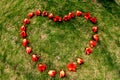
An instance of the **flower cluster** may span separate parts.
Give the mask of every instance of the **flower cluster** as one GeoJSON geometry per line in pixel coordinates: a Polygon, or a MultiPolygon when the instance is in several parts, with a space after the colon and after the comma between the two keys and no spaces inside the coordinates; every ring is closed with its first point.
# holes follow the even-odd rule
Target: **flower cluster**
{"type": "MultiPolygon", "coordinates": [[[[33,62],[37,62],[40,59],[38,55],[33,53],[32,47],[29,46],[30,41],[27,38],[28,34],[27,36],[26,27],[26,25],[30,24],[30,19],[34,17],[35,16],[40,16],[47,17],[55,22],[64,22],[71,21],[69,20],[76,18],[74,17],[79,17],[83,16],[85,19],[90,21],[95,24],[96,22],[97,24],[97,20],[96,17],[92,17],[90,13],[91,12],[83,13],[83,12],[78,10],[75,12],[69,12],[69,14],[64,16],[65,17],[63,17],[56,15],[55,17],[53,13],[49,13],[46,11],[35,10],[37,11],[33,12],[27,14],[27,19],[26,17],[23,21],[23,25],[20,28],[20,34],[22,38],[22,46],[26,47],[25,48],[25,50],[28,55],[32,54],[31,59],[33,62]]],[[[92,28],[92,32],[94,32],[94,35],[92,35],[92,40],[89,41],[89,47],[86,47],[85,50],[85,54],[91,54],[93,52],[93,48],[96,47],[98,40],[99,42],[99,37],[97,33],[98,32],[98,28],[99,27],[95,26],[93,27],[92,28]]],[[[76,64],[75,62],[70,62],[69,65],[68,63],[66,67],[68,71],[73,71],[74,73],[77,69],[77,65],[82,65],[84,62],[83,58],[79,58],[79,57],[74,60],[76,60],[76,64]]],[[[38,71],[40,72],[44,72],[47,68],[46,64],[42,63],[39,63],[37,67],[38,71]]],[[[48,70],[48,75],[52,77],[55,77],[57,73],[57,71],[55,70],[48,70]]],[[[62,69],[62,70],[59,71],[59,75],[61,79],[62,78],[66,76],[66,71],[62,69]]]]}

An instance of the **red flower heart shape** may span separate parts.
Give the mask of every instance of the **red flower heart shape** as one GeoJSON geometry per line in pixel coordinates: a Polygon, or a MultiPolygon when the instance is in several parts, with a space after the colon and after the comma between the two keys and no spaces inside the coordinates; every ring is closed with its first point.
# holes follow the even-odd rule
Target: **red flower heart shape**
{"type": "MultiPolygon", "coordinates": [[[[69,21],[74,18],[77,17],[82,17],[82,16],[87,20],[88,20],[94,24],[98,23],[97,22],[97,18],[96,17],[92,17],[90,13],[90,12],[83,13],[83,12],[78,10],[75,12],[68,12],[70,13],[64,16],[65,17],[58,16],[54,16],[53,13],[48,13],[47,11],[43,11],[43,12],[39,10],[34,11],[36,12],[31,12],[27,14],[27,18],[26,18],[23,20],[23,24],[20,28],[20,35],[22,38],[22,44],[25,48],[27,54],[32,54],[31,60],[32,59],[33,62],[37,62],[39,60],[39,56],[35,54],[33,54],[31,53],[33,52],[31,47],[27,44],[29,44],[29,42],[27,38],[26,25],[30,24],[30,20],[35,16],[33,15],[40,16],[47,17],[55,22],[62,22],[60,23],[64,22],[69,21]]],[[[89,41],[89,46],[85,48],[85,54],[89,55],[90,54],[93,52],[93,48],[96,47],[97,44],[99,40],[99,35],[97,34],[98,30],[98,28],[99,27],[95,26],[93,27],[92,27],[91,31],[95,33],[96,34],[92,35],[92,40],[89,41]]],[[[77,69],[77,65],[80,65],[84,63],[84,62],[83,58],[76,58],[76,63],[72,62],[68,64],[67,64],[66,68],[67,66],[68,71],[75,72],[77,69]]],[[[46,64],[40,63],[39,63],[37,67],[38,71],[41,72],[45,71],[47,68],[46,64]]],[[[57,71],[55,70],[48,70],[48,75],[52,77],[55,77],[57,73],[57,71]]],[[[67,75],[65,71],[65,69],[64,71],[63,69],[59,71],[59,75],[61,79],[62,78],[66,76],[67,75]]]]}

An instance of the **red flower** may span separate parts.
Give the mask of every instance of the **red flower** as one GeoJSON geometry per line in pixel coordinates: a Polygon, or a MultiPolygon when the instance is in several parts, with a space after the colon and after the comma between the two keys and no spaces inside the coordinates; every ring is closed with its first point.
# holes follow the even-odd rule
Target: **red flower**
{"type": "Polygon", "coordinates": [[[29,24],[30,22],[31,21],[27,18],[26,17],[23,21],[23,24],[29,24]]]}
{"type": "Polygon", "coordinates": [[[54,17],[53,13],[49,13],[48,18],[51,19],[54,17]]]}
{"type": "Polygon", "coordinates": [[[98,28],[99,27],[95,26],[93,28],[92,26],[92,30],[94,33],[98,32],[98,28]]]}
{"type": "Polygon", "coordinates": [[[59,20],[57,21],[62,22],[62,17],[59,17],[59,20]]]}
{"type": "Polygon", "coordinates": [[[85,49],[85,53],[89,55],[90,54],[92,53],[92,48],[90,47],[86,48],[85,49]]]}
{"type": "Polygon", "coordinates": [[[49,70],[48,73],[49,76],[54,77],[56,75],[56,71],[54,70],[49,70]]]}
{"type": "Polygon", "coordinates": [[[69,63],[67,66],[68,70],[71,71],[76,71],[76,65],[73,63],[69,63]]]}
{"type": "Polygon", "coordinates": [[[97,44],[97,42],[92,40],[89,42],[90,47],[95,47],[97,44]]]}
{"type": "Polygon", "coordinates": [[[63,18],[64,21],[68,21],[68,16],[66,14],[63,18]]]}
{"type": "Polygon", "coordinates": [[[99,36],[100,35],[96,34],[92,36],[95,41],[98,41],[99,40],[99,36]]]}
{"type": "Polygon", "coordinates": [[[38,71],[42,72],[46,70],[46,65],[44,64],[38,64],[38,68],[37,66],[38,70],[38,71]]]}
{"type": "Polygon", "coordinates": [[[30,47],[26,47],[26,53],[29,54],[32,52],[32,48],[30,47]]]}
{"type": "Polygon", "coordinates": [[[28,46],[29,42],[27,39],[23,39],[22,44],[24,47],[28,46]]]}
{"type": "Polygon", "coordinates": [[[97,21],[96,17],[92,17],[91,16],[90,21],[95,24],[97,21]]]}
{"type": "Polygon", "coordinates": [[[41,14],[41,11],[40,10],[36,10],[35,14],[38,16],[42,15],[41,14]]]}
{"type": "Polygon", "coordinates": [[[59,20],[59,16],[54,17],[58,20],[57,21],[59,20]]]}
{"type": "Polygon", "coordinates": [[[77,10],[76,12],[76,16],[81,16],[82,14],[82,12],[77,10]]]}
{"type": "Polygon", "coordinates": [[[42,16],[48,16],[48,12],[47,11],[43,11],[42,14],[42,16]]]}
{"type": "Polygon", "coordinates": [[[69,15],[67,15],[67,21],[69,21],[72,17],[69,15]]]}
{"type": "Polygon", "coordinates": [[[53,21],[56,22],[57,22],[57,20],[54,16],[53,21]]]}
{"type": "Polygon", "coordinates": [[[30,14],[29,12],[27,16],[29,17],[27,18],[32,18],[34,15],[34,13],[32,12],[30,14]]]}
{"type": "Polygon", "coordinates": [[[81,58],[76,58],[77,64],[81,65],[82,64],[84,63],[84,60],[81,58]]]}
{"type": "Polygon", "coordinates": [[[26,27],[24,25],[20,27],[21,32],[22,31],[26,31],[26,27]]]}
{"type": "Polygon", "coordinates": [[[38,61],[39,57],[35,54],[33,54],[32,57],[32,61],[34,62],[38,61]]]}
{"type": "Polygon", "coordinates": [[[88,20],[89,18],[90,20],[91,14],[90,16],[90,12],[88,12],[84,14],[84,18],[88,20]]]}
{"type": "Polygon", "coordinates": [[[72,18],[74,18],[75,17],[74,12],[70,12],[68,15],[72,18]]]}
{"type": "Polygon", "coordinates": [[[64,70],[61,70],[60,72],[60,76],[59,74],[60,78],[62,78],[66,76],[66,74],[64,70]]]}
{"type": "Polygon", "coordinates": [[[27,36],[26,32],[24,31],[23,30],[20,34],[22,38],[23,36],[23,38],[27,36]]]}

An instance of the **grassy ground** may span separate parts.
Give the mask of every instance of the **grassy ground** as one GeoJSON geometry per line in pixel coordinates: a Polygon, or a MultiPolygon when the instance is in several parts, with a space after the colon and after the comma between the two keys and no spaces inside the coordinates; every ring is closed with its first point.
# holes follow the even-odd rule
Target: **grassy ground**
{"type": "Polygon", "coordinates": [[[89,39],[90,41],[90,35],[92,35],[91,28],[94,25],[89,22],[86,22],[86,20],[82,18],[76,18],[67,23],[58,24],[53,22],[47,18],[39,17],[34,17],[31,22],[33,23],[27,27],[29,32],[27,33],[31,36],[27,37],[30,39],[31,45],[33,47],[33,51],[37,54],[41,56],[41,60],[38,62],[43,62],[47,64],[49,70],[50,69],[54,69],[54,68],[58,70],[65,67],[66,64],[71,61],[74,61],[74,58],[77,56],[81,57],[85,59],[85,64],[79,67],[78,68],[77,72],[72,73],[68,71],[68,75],[65,79],[64,77],[63,80],[118,80],[120,79],[120,22],[120,1],[118,0],[112,1],[114,0],[94,0],[94,3],[90,0],[43,0],[45,1],[39,0],[0,0],[0,80],[62,80],[58,76],[58,75],[54,78],[49,77],[46,73],[47,71],[41,74],[36,69],[36,64],[32,62],[30,57],[26,54],[24,49],[21,45],[21,39],[19,33],[19,29],[22,24],[21,21],[25,18],[27,13],[33,11],[37,10],[35,9],[46,10],[62,16],[66,14],[70,11],[73,11],[80,10],[84,12],[91,12],[92,15],[97,17],[98,21],[99,33],[100,37],[100,41],[98,45],[94,50],[93,54],[89,56],[84,55],[84,49],[88,44],[89,39]]]}

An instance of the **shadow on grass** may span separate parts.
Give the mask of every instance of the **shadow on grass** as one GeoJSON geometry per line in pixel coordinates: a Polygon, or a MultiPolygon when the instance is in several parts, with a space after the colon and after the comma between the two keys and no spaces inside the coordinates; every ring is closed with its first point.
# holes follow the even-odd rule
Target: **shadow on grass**
{"type": "Polygon", "coordinates": [[[112,14],[117,17],[120,17],[119,13],[120,15],[120,5],[119,5],[114,1],[116,0],[99,0],[97,1],[103,5],[103,8],[104,6],[106,10],[112,14]]]}

